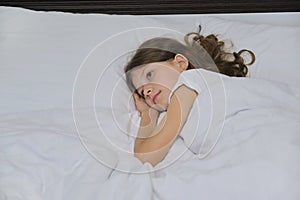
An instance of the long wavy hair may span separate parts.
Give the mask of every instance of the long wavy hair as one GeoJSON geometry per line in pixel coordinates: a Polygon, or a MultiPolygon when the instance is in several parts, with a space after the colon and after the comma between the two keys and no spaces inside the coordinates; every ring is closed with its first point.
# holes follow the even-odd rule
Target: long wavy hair
{"type": "Polygon", "coordinates": [[[188,69],[202,68],[224,74],[230,76],[245,77],[249,71],[247,66],[253,64],[255,60],[255,56],[253,52],[249,50],[243,49],[237,52],[229,52],[225,50],[225,42],[219,40],[215,34],[211,34],[206,37],[196,32],[192,32],[185,35],[184,39],[184,43],[172,38],[159,37],[148,40],[139,46],[134,55],[124,68],[127,83],[130,89],[134,91],[133,85],[131,81],[130,70],[150,63],[166,61],[174,58],[178,54],[184,55],[189,61],[188,69]],[[241,54],[247,51],[251,56],[251,61],[246,64],[241,54]]]}

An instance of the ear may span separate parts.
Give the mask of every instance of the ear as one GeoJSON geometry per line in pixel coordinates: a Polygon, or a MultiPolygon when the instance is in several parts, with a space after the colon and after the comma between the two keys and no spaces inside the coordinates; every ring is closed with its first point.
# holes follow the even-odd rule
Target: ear
{"type": "Polygon", "coordinates": [[[181,71],[183,71],[187,70],[189,63],[188,59],[183,55],[181,54],[176,54],[174,58],[174,62],[175,60],[179,65],[181,71]]]}

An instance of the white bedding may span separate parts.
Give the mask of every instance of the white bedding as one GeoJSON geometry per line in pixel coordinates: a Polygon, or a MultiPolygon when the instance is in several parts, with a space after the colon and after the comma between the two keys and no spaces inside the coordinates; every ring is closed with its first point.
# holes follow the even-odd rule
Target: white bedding
{"type": "MultiPolygon", "coordinates": [[[[127,16],[92,14],[86,15],[51,12],[36,12],[20,8],[0,7],[0,145],[0,199],[52,199],[206,199],[286,199],[295,200],[300,199],[300,127],[299,82],[298,56],[300,51],[300,19],[300,13],[258,15],[223,15],[155,16],[127,16]],[[220,139],[211,153],[206,158],[199,160],[198,156],[189,151],[182,140],[178,139],[165,160],[154,168],[148,164],[142,165],[131,153],[138,122],[137,112],[133,108],[133,103],[122,76],[122,67],[128,58],[128,52],[147,38],[159,35],[170,35],[178,37],[183,33],[197,30],[200,23],[203,33],[219,32],[222,37],[232,39],[236,49],[247,48],[253,50],[257,57],[257,62],[250,69],[250,79],[260,78],[278,82],[279,91],[290,93],[295,97],[293,102],[279,95],[277,100],[286,100],[284,107],[276,106],[255,110],[251,113],[239,112],[227,122],[220,139]],[[247,24],[255,19],[260,19],[254,24],[247,24]],[[244,21],[235,21],[236,17],[244,21]]],[[[276,93],[270,89],[274,85],[264,85],[263,89],[270,95],[276,93]]],[[[249,99],[254,98],[257,94],[249,89],[249,99]]]]}

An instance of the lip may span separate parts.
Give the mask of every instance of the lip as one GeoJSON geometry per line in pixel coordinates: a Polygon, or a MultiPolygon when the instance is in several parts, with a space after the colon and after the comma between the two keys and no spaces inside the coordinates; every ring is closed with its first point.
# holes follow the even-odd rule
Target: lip
{"type": "Polygon", "coordinates": [[[161,92],[160,90],[159,92],[154,95],[152,99],[153,103],[156,104],[157,104],[156,100],[157,102],[157,98],[161,92]]]}

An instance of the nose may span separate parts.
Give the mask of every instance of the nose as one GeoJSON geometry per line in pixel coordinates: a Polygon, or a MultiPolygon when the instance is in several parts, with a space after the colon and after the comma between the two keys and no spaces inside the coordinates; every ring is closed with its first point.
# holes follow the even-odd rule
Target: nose
{"type": "Polygon", "coordinates": [[[150,96],[152,92],[152,88],[149,86],[144,86],[143,91],[143,92],[144,97],[150,97],[150,96]]]}

